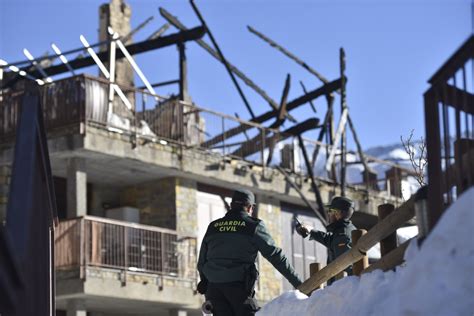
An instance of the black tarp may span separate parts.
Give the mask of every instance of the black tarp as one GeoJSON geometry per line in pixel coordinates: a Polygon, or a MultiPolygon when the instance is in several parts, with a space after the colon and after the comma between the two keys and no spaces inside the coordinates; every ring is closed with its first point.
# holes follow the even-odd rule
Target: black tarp
{"type": "Polygon", "coordinates": [[[38,88],[34,86],[28,86],[23,98],[21,112],[16,133],[16,140],[6,219],[6,225],[0,228],[0,315],[5,316],[53,315],[55,310],[54,297],[54,224],[58,222],[55,202],[54,189],[38,88]]]}

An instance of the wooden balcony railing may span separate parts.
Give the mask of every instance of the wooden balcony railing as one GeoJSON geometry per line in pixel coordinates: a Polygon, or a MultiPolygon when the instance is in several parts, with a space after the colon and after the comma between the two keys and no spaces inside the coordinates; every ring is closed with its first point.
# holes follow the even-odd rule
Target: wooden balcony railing
{"type": "Polygon", "coordinates": [[[57,270],[64,270],[76,268],[80,268],[82,277],[86,267],[96,267],[109,268],[127,271],[163,275],[192,281],[196,280],[196,259],[197,249],[196,238],[180,236],[174,231],[151,226],[131,223],[91,216],[87,216],[61,222],[55,233],[55,266],[57,270]]]}

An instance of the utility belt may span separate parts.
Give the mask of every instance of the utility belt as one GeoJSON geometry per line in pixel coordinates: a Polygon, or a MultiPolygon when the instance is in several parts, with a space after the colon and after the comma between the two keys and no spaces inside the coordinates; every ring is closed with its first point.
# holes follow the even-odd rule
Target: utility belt
{"type": "MultiPolygon", "coordinates": [[[[250,310],[254,312],[258,311],[260,308],[255,298],[255,287],[258,279],[259,273],[255,266],[255,264],[251,264],[245,271],[243,281],[227,282],[225,283],[226,285],[235,284],[235,286],[242,286],[248,298],[242,303],[250,310]]],[[[207,300],[202,304],[202,311],[206,314],[211,314],[213,310],[213,306],[211,301],[207,300]]],[[[201,280],[198,285],[198,293],[204,294],[207,292],[208,282],[207,280],[201,280]]]]}

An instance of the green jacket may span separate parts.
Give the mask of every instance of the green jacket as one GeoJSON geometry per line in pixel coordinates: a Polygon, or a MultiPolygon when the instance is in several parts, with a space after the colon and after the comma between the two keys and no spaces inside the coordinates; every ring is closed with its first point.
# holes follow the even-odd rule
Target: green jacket
{"type": "MultiPolygon", "coordinates": [[[[310,239],[315,240],[322,244],[328,248],[328,258],[327,262],[328,264],[334,260],[345,252],[351,249],[352,245],[352,241],[351,232],[356,229],[350,220],[339,220],[327,226],[327,233],[321,231],[315,230],[310,231],[310,239]]],[[[350,266],[346,271],[351,274],[352,270],[350,266]]]]}
{"type": "Polygon", "coordinates": [[[236,210],[231,210],[222,218],[211,222],[204,237],[201,247],[197,266],[202,280],[207,280],[213,283],[221,283],[241,281],[245,281],[245,275],[251,265],[254,265],[258,251],[296,288],[302,283],[298,276],[289,263],[281,248],[278,248],[261,220],[249,216],[247,212],[236,210]]]}

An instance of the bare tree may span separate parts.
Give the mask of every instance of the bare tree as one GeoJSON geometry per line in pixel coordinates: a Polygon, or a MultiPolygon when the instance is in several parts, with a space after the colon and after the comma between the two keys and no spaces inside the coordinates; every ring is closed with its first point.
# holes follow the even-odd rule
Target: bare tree
{"type": "Polygon", "coordinates": [[[414,130],[412,129],[408,138],[404,140],[403,136],[400,136],[401,142],[406,152],[408,153],[410,161],[414,170],[416,179],[420,186],[426,185],[425,178],[425,171],[427,163],[427,158],[426,143],[422,136],[418,142],[418,146],[419,154],[417,155],[415,143],[413,141],[413,136],[414,130]]]}

